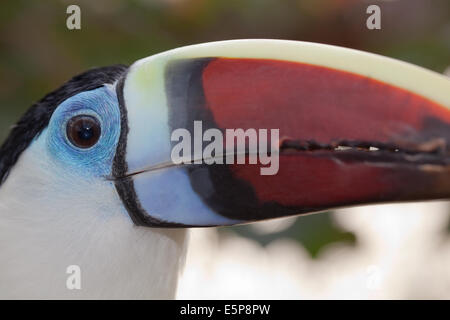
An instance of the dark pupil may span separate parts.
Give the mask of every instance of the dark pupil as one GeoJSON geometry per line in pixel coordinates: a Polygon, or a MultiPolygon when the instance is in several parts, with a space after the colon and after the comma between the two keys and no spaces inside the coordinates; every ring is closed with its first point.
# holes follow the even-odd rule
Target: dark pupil
{"type": "Polygon", "coordinates": [[[73,118],[68,122],[67,127],[67,135],[71,143],[80,148],[87,148],[91,147],[96,144],[99,139],[101,133],[101,129],[100,125],[98,121],[95,117],[85,115],[81,115],[73,118]]]}

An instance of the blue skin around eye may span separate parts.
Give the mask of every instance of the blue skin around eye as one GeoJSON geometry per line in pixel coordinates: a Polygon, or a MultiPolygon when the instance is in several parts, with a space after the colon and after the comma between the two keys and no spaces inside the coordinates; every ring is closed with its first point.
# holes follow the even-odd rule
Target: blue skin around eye
{"type": "Polygon", "coordinates": [[[78,173],[94,176],[111,176],[113,161],[120,133],[120,111],[117,98],[114,90],[107,87],[102,87],[93,90],[80,93],[66,100],[58,106],[53,114],[46,132],[48,149],[53,159],[59,162],[67,168],[71,168],[80,172],[78,173]],[[66,127],[69,120],[78,115],[88,115],[96,117],[101,125],[101,135],[98,141],[93,147],[86,149],[78,148],[70,143],[66,135],[66,127]]]}

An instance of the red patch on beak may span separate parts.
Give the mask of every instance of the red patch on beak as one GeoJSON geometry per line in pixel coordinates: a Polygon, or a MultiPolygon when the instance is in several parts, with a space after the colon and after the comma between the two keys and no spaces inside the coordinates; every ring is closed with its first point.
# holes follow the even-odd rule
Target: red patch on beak
{"type": "Polygon", "coordinates": [[[203,71],[203,87],[207,107],[214,117],[214,122],[222,129],[234,128],[279,129],[280,138],[291,143],[291,147],[280,152],[279,172],[272,176],[260,176],[260,165],[230,165],[233,176],[251,185],[260,203],[273,202],[292,207],[319,209],[359,203],[426,199],[448,196],[450,192],[447,181],[448,174],[445,168],[450,138],[450,113],[445,107],[409,91],[360,75],[313,65],[271,60],[219,58],[210,62],[203,71]],[[353,147],[351,150],[336,150],[340,145],[353,147]],[[437,165],[440,170],[429,170],[429,165],[437,165]],[[303,146],[312,144],[319,147],[310,149],[303,146]],[[371,146],[376,147],[377,151],[364,150],[371,146]],[[296,143],[302,147],[292,147],[296,143]]]}

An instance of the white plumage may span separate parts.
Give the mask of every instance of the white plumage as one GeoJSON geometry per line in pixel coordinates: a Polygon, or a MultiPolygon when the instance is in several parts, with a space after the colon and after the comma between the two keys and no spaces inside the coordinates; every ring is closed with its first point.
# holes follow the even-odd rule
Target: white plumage
{"type": "Polygon", "coordinates": [[[0,298],[29,298],[33,299],[52,298],[103,298],[130,298],[135,299],[170,298],[174,297],[180,268],[184,259],[186,234],[186,230],[154,229],[134,226],[110,181],[83,180],[79,175],[67,176],[71,173],[52,161],[37,139],[22,155],[0,190],[0,298]],[[66,286],[66,268],[70,265],[78,265],[81,269],[81,290],[69,290],[66,286]],[[71,187],[67,188],[67,181],[72,181],[71,187]]]}

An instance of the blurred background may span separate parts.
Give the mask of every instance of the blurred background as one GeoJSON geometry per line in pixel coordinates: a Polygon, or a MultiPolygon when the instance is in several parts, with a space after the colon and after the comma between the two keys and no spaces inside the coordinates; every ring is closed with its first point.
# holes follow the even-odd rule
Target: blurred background
{"type": "MultiPolygon", "coordinates": [[[[0,140],[4,139],[10,128],[31,104],[76,74],[93,67],[119,63],[130,64],[137,59],[180,46],[217,40],[244,38],[271,38],[310,41],[338,45],[372,52],[414,63],[441,73],[450,73],[450,6],[449,0],[399,0],[395,1],[333,0],[145,0],[48,1],[3,0],[0,6],[0,140]],[[66,7],[75,3],[81,7],[81,30],[68,30],[66,26],[66,7]],[[381,30],[366,29],[367,7],[376,3],[381,9],[381,30]]],[[[284,219],[247,226],[192,230],[187,262],[179,285],[178,298],[274,298],[308,299],[313,298],[450,298],[450,229],[448,204],[441,202],[401,205],[389,205],[355,208],[295,218],[284,219]]]]}

